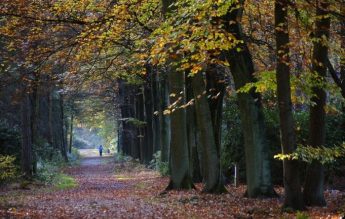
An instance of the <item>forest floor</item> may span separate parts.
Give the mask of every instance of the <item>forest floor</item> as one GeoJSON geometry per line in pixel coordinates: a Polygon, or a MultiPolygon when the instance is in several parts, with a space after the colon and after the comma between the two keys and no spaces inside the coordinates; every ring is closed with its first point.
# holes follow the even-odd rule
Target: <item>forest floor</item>
{"type": "MultiPolygon", "coordinates": [[[[186,191],[173,191],[162,193],[169,182],[167,177],[160,177],[158,173],[147,169],[135,162],[115,162],[112,156],[103,157],[91,156],[85,152],[80,165],[66,168],[64,173],[74,177],[78,184],[75,188],[65,189],[58,189],[45,186],[36,186],[25,190],[21,189],[0,189],[0,218],[139,218],[242,218],[296,218],[296,213],[283,213],[280,209],[282,198],[264,199],[251,199],[242,197],[246,186],[233,187],[228,185],[229,194],[213,195],[201,193],[201,184],[196,185],[198,190],[186,191]]],[[[303,214],[313,218],[341,218],[345,211],[345,193],[332,191],[325,194],[329,206],[322,208],[310,208],[303,214]]],[[[277,188],[278,193],[282,194],[282,188],[277,188]]]]}

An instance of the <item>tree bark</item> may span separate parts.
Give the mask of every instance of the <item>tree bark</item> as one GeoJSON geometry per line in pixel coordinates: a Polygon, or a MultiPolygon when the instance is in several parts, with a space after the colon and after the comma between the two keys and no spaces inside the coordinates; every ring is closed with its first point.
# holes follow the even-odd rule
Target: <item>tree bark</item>
{"type": "Polygon", "coordinates": [[[50,146],[54,148],[53,128],[53,99],[52,94],[53,90],[51,86],[52,85],[49,85],[49,89],[47,93],[48,97],[48,139],[47,139],[50,146]]]}
{"type": "Polygon", "coordinates": [[[70,122],[69,137],[69,153],[72,153],[73,135],[73,131],[74,127],[73,128],[74,124],[74,115],[72,111],[71,116],[70,122]]]}
{"type": "MultiPolygon", "coordinates": [[[[186,95],[185,92],[185,78],[184,73],[178,72],[177,73],[176,69],[171,68],[168,74],[168,79],[170,83],[169,87],[171,92],[170,101],[171,104],[176,104],[177,108],[170,114],[171,122],[171,131],[170,154],[170,172],[171,170],[170,182],[167,189],[189,189],[194,188],[191,177],[189,162],[189,155],[187,141],[186,109],[177,107],[185,104],[186,95]]],[[[171,0],[162,0],[162,6],[163,14],[166,15],[172,9],[168,7],[175,1],[171,0]]]]}
{"type": "Polygon", "coordinates": [[[32,152],[33,166],[33,174],[37,174],[37,156],[35,152],[34,152],[36,147],[37,148],[39,144],[38,140],[41,136],[40,137],[39,126],[39,121],[40,103],[41,95],[40,97],[39,86],[40,81],[39,83],[40,77],[39,79],[39,74],[35,72],[33,75],[34,77],[32,88],[32,93],[31,98],[32,98],[31,102],[32,108],[31,120],[32,140],[32,147],[33,154],[32,152]]]}
{"type": "Polygon", "coordinates": [[[65,123],[64,106],[64,102],[63,95],[61,94],[59,94],[59,99],[60,117],[57,119],[61,120],[59,122],[60,126],[59,127],[61,135],[60,134],[61,141],[61,145],[60,143],[61,148],[60,150],[63,157],[66,162],[68,162],[67,149],[67,147],[65,135],[65,123]]]}
{"type": "Polygon", "coordinates": [[[30,99],[29,95],[25,89],[24,88],[23,100],[22,98],[21,109],[21,134],[22,140],[21,169],[24,176],[24,177],[29,179],[32,178],[33,172],[33,164],[32,166],[33,158],[33,153],[32,148],[33,150],[32,141],[31,119],[31,106],[30,99]]]}
{"type": "Polygon", "coordinates": [[[197,122],[198,127],[200,130],[200,139],[203,143],[204,156],[202,161],[205,172],[204,179],[205,186],[204,188],[204,192],[213,193],[221,193],[226,192],[224,185],[220,164],[220,156],[219,151],[217,148],[215,135],[214,128],[212,121],[212,117],[210,107],[206,95],[206,88],[204,82],[202,73],[197,73],[192,79],[192,85],[195,98],[195,106],[197,122]]]}
{"type": "MultiPolygon", "coordinates": [[[[187,112],[187,127],[188,143],[190,158],[190,165],[192,178],[194,183],[197,183],[202,182],[202,178],[200,166],[199,153],[197,144],[198,140],[196,119],[195,104],[191,105],[190,105],[186,108],[187,112]]],[[[194,99],[194,94],[192,89],[192,85],[191,83],[193,79],[192,78],[187,76],[186,79],[186,90],[187,102],[195,100],[194,99]]]]}
{"type": "Polygon", "coordinates": [[[162,73],[160,78],[160,108],[161,108],[159,113],[160,117],[161,135],[160,141],[161,151],[161,159],[164,163],[169,161],[169,157],[170,135],[170,118],[168,115],[164,115],[164,111],[169,105],[169,92],[167,76],[166,74],[162,73]]]}
{"type": "MultiPolygon", "coordinates": [[[[147,161],[145,160],[147,156],[147,142],[146,137],[147,139],[146,132],[146,125],[144,126],[140,126],[139,129],[139,142],[140,146],[139,147],[140,155],[140,159],[141,163],[147,163],[147,161]]],[[[140,90],[138,94],[138,98],[137,117],[140,121],[144,121],[145,120],[144,111],[144,95],[141,87],[140,90]]]]}
{"type": "MultiPolygon", "coordinates": [[[[316,0],[317,5],[316,14],[315,33],[316,41],[314,41],[313,60],[313,71],[323,80],[325,80],[326,74],[326,59],[328,59],[328,46],[330,23],[330,19],[328,15],[329,5],[329,0],[316,0]]],[[[313,87],[312,90],[314,95],[311,99],[315,104],[310,106],[310,124],[309,145],[313,147],[319,147],[324,145],[326,132],[325,127],[325,119],[326,115],[325,111],[326,99],[326,93],[323,87],[313,87]]],[[[324,169],[322,164],[318,161],[314,161],[308,166],[304,190],[304,199],[307,206],[325,206],[326,202],[324,196],[324,169]]]]}
{"type": "Polygon", "coordinates": [[[151,82],[152,100],[152,127],[154,135],[154,142],[153,149],[154,153],[155,153],[161,149],[160,142],[161,144],[161,139],[160,141],[161,136],[160,117],[156,112],[160,112],[160,105],[159,82],[159,78],[157,70],[154,67],[152,70],[151,82]]]}
{"type": "MultiPolygon", "coordinates": [[[[247,187],[246,196],[253,198],[258,197],[269,197],[276,196],[271,179],[271,173],[269,157],[269,151],[265,131],[264,117],[262,109],[261,98],[259,94],[252,91],[248,93],[239,93],[238,96],[239,108],[243,132],[244,134],[244,142],[246,158],[246,167],[247,187]]],[[[238,52],[234,49],[225,53],[226,57],[230,64],[230,68],[236,89],[243,87],[247,83],[255,81],[254,74],[254,67],[251,55],[247,45],[244,43],[238,46],[242,50],[238,52]]],[[[235,5],[224,18],[224,25],[226,30],[235,36],[237,40],[244,40],[240,23],[239,23],[242,16],[243,5],[235,5]]]]}
{"type": "MultiPolygon", "coordinates": [[[[276,47],[277,64],[276,68],[277,86],[277,91],[279,110],[280,122],[281,140],[282,154],[290,154],[294,152],[296,148],[296,140],[292,110],[290,79],[289,54],[289,44],[288,21],[288,6],[286,0],[275,0],[275,13],[276,47]]],[[[283,208],[291,208],[297,210],[304,210],[304,206],[301,188],[299,168],[299,163],[295,160],[283,160],[284,182],[285,196],[283,208]]]]}
{"type": "Polygon", "coordinates": [[[223,101],[225,92],[224,75],[223,73],[219,71],[216,66],[212,65],[210,66],[209,66],[206,72],[206,88],[209,98],[208,100],[210,108],[212,121],[214,132],[215,141],[217,149],[218,154],[220,154],[221,144],[221,132],[223,108],[223,101]]]}
{"type": "MultiPolygon", "coordinates": [[[[340,75],[341,85],[343,86],[340,86],[342,93],[343,98],[345,98],[345,19],[342,19],[341,24],[340,38],[341,42],[341,48],[343,52],[341,57],[340,60],[340,75]]],[[[345,14],[345,0],[343,0],[340,2],[341,6],[340,4],[341,9],[340,9],[342,14],[345,14]]],[[[342,109],[343,114],[345,115],[345,104],[343,104],[342,109]]],[[[345,120],[344,119],[342,126],[342,128],[345,132],[345,120]]]]}
{"type": "Polygon", "coordinates": [[[171,122],[171,133],[170,156],[170,163],[171,173],[169,187],[168,185],[167,189],[189,189],[194,188],[191,177],[189,162],[189,156],[187,140],[186,110],[184,108],[180,108],[181,105],[185,104],[185,102],[184,73],[178,72],[173,70],[169,72],[170,92],[172,93],[170,97],[170,101],[172,104],[176,103],[174,111],[170,114],[171,122]]]}

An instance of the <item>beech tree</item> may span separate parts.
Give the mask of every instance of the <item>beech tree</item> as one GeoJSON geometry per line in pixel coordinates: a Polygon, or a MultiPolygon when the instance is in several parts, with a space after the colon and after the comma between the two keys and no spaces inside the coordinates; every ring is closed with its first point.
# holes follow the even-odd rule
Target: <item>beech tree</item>
{"type": "MultiPolygon", "coordinates": [[[[330,19],[328,11],[330,3],[326,0],[316,0],[316,16],[315,29],[314,33],[315,37],[312,60],[313,66],[312,71],[320,77],[320,80],[326,80],[326,70],[327,72],[326,61],[328,58],[328,46],[330,23],[330,19]]],[[[310,107],[310,127],[309,142],[310,146],[317,147],[321,146],[325,144],[325,118],[326,92],[323,87],[312,87],[314,96],[311,99],[313,103],[310,107]]],[[[324,196],[324,166],[318,161],[313,161],[308,167],[304,189],[304,200],[307,205],[318,206],[325,206],[326,202],[324,196]]]]}
{"type": "MultiPolygon", "coordinates": [[[[265,131],[264,118],[263,114],[260,94],[255,92],[254,90],[251,90],[247,93],[238,93],[239,111],[240,111],[242,127],[244,135],[244,139],[246,159],[247,188],[246,195],[249,197],[261,197],[259,196],[271,197],[276,195],[271,179],[271,173],[269,161],[268,146],[265,131]]],[[[237,40],[244,42],[234,49],[226,52],[227,58],[229,62],[231,71],[236,89],[239,89],[248,83],[255,82],[254,73],[254,66],[250,52],[244,39],[240,21],[243,13],[243,5],[244,1],[240,1],[232,6],[224,19],[225,21],[224,28],[235,36],[237,40]]]]}
{"type": "MultiPolygon", "coordinates": [[[[294,122],[292,111],[290,76],[289,38],[288,19],[288,1],[282,0],[275,0],[275,20],[276,42],[276,48],[277,64],[276,68],[277,88],[277,93],[279,110],[280,124],[281,140],[282,154],[290,154],[294,152],[297,146],[296,143],[296,138],[294,122]]],[[[301,189],[301,185],[299,169],[299,161],[293,160],[283,160],[284,176],[284,188],[285,198],[283,208],[290,208],[298,210],[304,210],[304,204],[301,189]]]]}
{"type": "MultiPolygon", "coordinates": [[[[170,127],[171,131],[170,154],[170,161],[171,175],[170,182],[167,189],[189,189],[194,187],[192,181],[191,176],[191,172],[189,164],[189,155],[187,141],[187,135],[186,112],[185,108],[180,106],[185,104],[186,99],[185,88],[185,77],[183,72],[177,72],[175,68],[170,68],[168,74],[170,97],[170,102],[173,107],[172,112],[170,115],[171,126],[170,127]]],[[[170,13],[175,13],[170,7],[173,1],[166,0],[168,1],[162,0],[163,8],[163,14],[170,13]]]]}

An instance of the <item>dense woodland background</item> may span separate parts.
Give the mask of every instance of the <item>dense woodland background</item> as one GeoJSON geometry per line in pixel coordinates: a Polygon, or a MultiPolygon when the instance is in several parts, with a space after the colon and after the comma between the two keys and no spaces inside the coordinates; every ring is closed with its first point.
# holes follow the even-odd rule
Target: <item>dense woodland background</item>
{"type": "Polygon", "coordinates": [[[194,183],[203,182],[205,193],[226,193],[225,184],[233,181],[234,165],[239,169],[239,180],[247,185],[246,196],[251,198],[276,197],[274,185],[284,185],[284,207],[301,211],[307,206],[325,206],[324,189],[345,190],[344,132],[345,128],[345,0],[186,0],[182,1],[162,0],[43,0],[39,1],[21,0],[2,0],[0,7],[0,165],[2,182],[19,175],[27,179],[40,175],[40,169],[53,160],[66,163],[73,158],[72,148],[94,148],[101,144],[115,152],[130,156],[148,166],[154,166],[171,178],[167,189],[193,189],[194,183]]]}

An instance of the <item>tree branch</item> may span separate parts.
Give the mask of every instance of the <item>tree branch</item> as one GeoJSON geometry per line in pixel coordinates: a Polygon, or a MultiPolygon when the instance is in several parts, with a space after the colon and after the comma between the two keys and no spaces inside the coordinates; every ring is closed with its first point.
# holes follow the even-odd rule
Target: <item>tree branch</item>
{"type": "Polygon", "coordinates": [[[325,62],[326,66],[329,70],[330,73],[334,81],[337,85],[338,86],[343,90],[344,84],[339,77],[338,74],[333,67],[329,59],[330,58],[326,58],[325,62]]]}
{"type": "Polygon", "coordinates": [[[51,22],[54,23],[65,23],[74,24],[85,25],[90,23],[91,22],[81,21],[83,20],[66,19],[62,19],[44,18],[38,18],[30,16],[17,14],[13,13],[6,13],[2,12],[1,14],[0,12],[0,17],[13,17],[22,18],[33,21],[51,22]]]}

